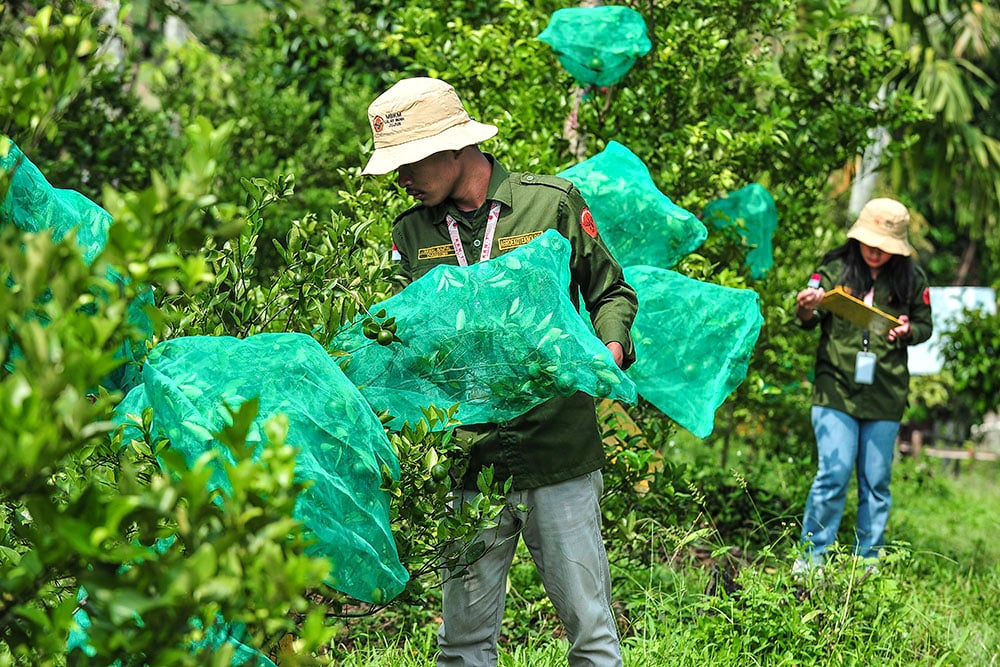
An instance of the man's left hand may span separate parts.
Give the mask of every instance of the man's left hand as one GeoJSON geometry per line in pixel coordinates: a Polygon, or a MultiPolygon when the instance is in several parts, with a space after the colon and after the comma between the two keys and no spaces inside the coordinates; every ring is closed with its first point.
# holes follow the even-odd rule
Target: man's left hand
{"type": "Polygon", "coordinates": [[[613,341],[606,344],[607,348],[611,351],[615,362],[618,367],[622,368],[624,361],[624,350],[622,345],[615,341],[613,341]]]}

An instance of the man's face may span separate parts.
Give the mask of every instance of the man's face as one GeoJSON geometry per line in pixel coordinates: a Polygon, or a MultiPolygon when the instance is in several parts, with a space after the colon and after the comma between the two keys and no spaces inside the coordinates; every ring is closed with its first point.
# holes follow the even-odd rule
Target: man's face
{"type": "Polygon", "coordinates": [[[446,200],[451,196],[460,175],[459,162],[456,158],[456,151],[447,150],[433,154],[419,161],[401,166],[397,171],[397,183],[406,190],[407,194],[428,206],[435,206],[446,200]]]}

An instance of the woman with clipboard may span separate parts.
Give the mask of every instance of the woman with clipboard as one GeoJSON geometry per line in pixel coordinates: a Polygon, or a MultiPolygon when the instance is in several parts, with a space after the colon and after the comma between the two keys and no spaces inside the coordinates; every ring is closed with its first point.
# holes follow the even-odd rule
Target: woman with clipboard
{"type": "Polygon", "coordinates": [[[909,210],[894,199],[881,198],[868,201],[848,233],[848,242],[826,254],[808,286],[797,294],[796,316],[804,329],[821,329],[816,356],[811,415],[818,451],[818,468],[807,499],[801,534],[802,553],[792,570],[796,574],[824,564],[827,550],[835,543],[844,510],[851,475],[856,472],[858,484],[858,509],[855,530],[855,554],[863,558],[877,558],[883,543],[891,501],[889,486],[895,443],[908,392],[907,346],[927,340],[933,331],[927,277],[912,259],[913,251],[908,241],[909,210]],[[868,308],[890,324],[876,332],[859,324],[858,310],[868,308]],[[853,298],[851,317],[832,299],[827,303],[842,315],[824,307],[823,299],[836,288],[853,298]]]}

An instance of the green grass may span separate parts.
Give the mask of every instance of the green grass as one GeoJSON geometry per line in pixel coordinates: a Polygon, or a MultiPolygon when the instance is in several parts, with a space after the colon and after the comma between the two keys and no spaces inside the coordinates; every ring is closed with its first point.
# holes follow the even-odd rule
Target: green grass
{"type": "MultiPolygon", "coordinates": [[[[787,534],[758,553],[741,555],[738,582],[742,588],[734,596],[704,594],[710,575],[705,560],[681,551],[676,558],[639,568],[614,568],[615,598],[627,618],[621,622],[626,666],[866,665],[1000,665],[1000,504],[999,465],[981,462],[966,466],[957,478],[935,460],[917,462],[907,459],[896,463],[893,485],[894,501],[889,538],[894,542],[876,572],[866,575],[864,565],[844,552],[833,559],[822,575],[801,582],[791,578],[790,565],[794,555],[794,536],[787,534]]],[[[523,549],[512,572],[500,661],[505,667],[564,665],[568,646],[523,549]]],[[[429,613],[424,621],[392,636],[365,637],[362,626],[352,630],[363,639],[335,652],[337,665],[421,666],[434,664],[436,624],[429,613]]],[[[657,540],[673,539],[662,529],[651,528],[647,536],[652,554],[657,540]]]]}

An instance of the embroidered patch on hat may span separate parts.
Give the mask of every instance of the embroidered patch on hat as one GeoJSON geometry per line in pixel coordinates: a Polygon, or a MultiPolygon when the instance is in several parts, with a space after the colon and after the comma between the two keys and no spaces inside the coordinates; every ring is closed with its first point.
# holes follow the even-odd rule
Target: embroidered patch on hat
{"type": "Polygon", "coordinates": [[[384,119],[380,116],[375,116],[372,121],[372,126],[375,133],[380,133],[384,128],[384,119]]]}
{"type": "Polygon", "coordinates": [[[582,210],[580,220],[580,227],[592,238],[596,238],[598,233],[595,222],[588,208],[584,207],[582,210]]]}

